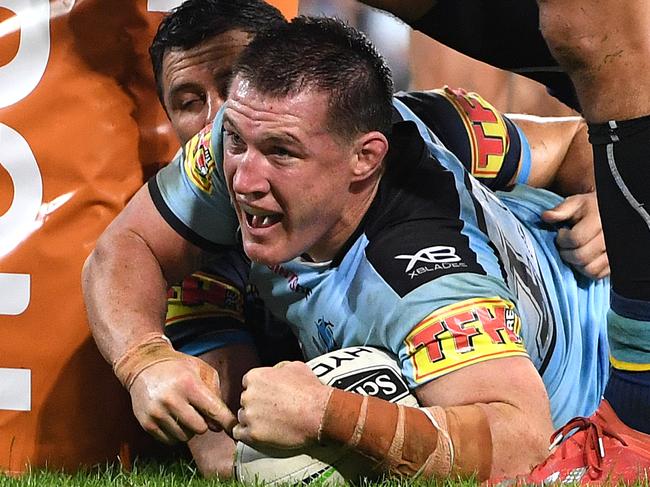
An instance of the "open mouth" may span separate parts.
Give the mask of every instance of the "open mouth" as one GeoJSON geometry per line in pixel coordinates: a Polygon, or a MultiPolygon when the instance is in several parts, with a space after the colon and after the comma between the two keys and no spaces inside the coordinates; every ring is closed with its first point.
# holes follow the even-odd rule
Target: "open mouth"
{"type": "Polygon", "coordinates": [[[278,213],[258,212],[253,212],[250,210],[244,210],[244,212],[248,226],[254,229],[267,228],[279,222],[282,218],[282,214],[278,213]]]}

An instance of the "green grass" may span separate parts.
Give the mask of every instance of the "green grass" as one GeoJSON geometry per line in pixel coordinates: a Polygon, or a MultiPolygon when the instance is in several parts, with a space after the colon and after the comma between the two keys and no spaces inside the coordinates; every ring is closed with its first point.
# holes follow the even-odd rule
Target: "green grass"
{"type": "Polygon", "coordinates": [[[135,464],[132,472],[123,472],[119,466],[109,466],[97,468],[72,474],[45,470],[31,470],[20,476],[12,477],[0,474],[0,487],[78,487],[102,487],[106,486],[121,487],[232,487],[241,485],[235,482],[225,482],[214,480],[203,479],[193,466],[185,462],[170,464],[135,464]]]}
{"type": "MultiPolygon", "coordinates": [[[[192,465],[186,462],[181,462],[165,464],[157,463],[136,463],[132,472],[123,472],[119,466],[108,466],[87,471],[70,474],[45,470],[34,470],[17,477],[11,477],[0,474],[0,487],[133,487],[243,487],[242,484],[232,481],[223,482],[218,480],[203,479],[192,465]]],[[[457,481],[448,480],[443,482],[402,480],[393,478],[379,482],[369,482],[363,483],[358,487],[478,487],[478,483],[474,481],[457,481]]],[[[650,487],[650,482],[642,481],[634,485],[638,487],[650,487]]]]}
{"type": "MultiPolygon", "coordinates": [[[[150,463],[146,464],[136,462],[132,472],[123,472],[119,466],[108,466],[87,471],[70,474],[45,470],[34,470],[17,477],[11,477],[0,474],[0,487],[149,487],[242,487],[242,484],[232,481],[224,482],[217,480],[203,479],[192,464],[185,462],[165,464],[150,463]]],[[[426,487],[430,486],[445,487],[477,487],[477,482],[417,482],[395,479],[372,483],[364,483],[359,487],[426,487]]]]}

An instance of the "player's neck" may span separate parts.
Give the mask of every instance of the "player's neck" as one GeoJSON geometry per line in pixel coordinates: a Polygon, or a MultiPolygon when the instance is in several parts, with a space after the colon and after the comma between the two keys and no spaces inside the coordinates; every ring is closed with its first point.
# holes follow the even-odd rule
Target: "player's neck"
{"type": "Polygon", "coordinates": [[[372,181],[369,181],[367,186],[357,191],[349,193],[339,220],[332,228],[330,232],[322,240],[312,247],[303,255],[313,262],[317,263],[333,260],[344,246],[349,239],[354,235],[356,231],[370,207],[377,193],[380,178],[376,178],[372,181]]]}

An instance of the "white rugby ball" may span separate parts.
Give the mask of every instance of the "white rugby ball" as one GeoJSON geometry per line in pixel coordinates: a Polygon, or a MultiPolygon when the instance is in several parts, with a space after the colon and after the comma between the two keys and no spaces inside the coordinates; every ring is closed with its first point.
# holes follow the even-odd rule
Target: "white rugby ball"
{"type": "MultiPolygon", "coordinates": [[[[371,464],[369,460],[362,456],[338,446],[316,446],[303,450],[296,456],[296,450],[268,450],[260,451],[238,442],[235,455],[234,474],[238,481],[249,484],[283,485],[300,484],[306,485],[314,483],[325,486],[340,485],[346,482],[356,482],[364,478],[370,478],[371,464]]],[[[374,396],[396,403],[417,407],[417,400],[411,393],[402,375],[396,357],[388,352],[373,347],[359,346],[337,350],[313,359],[307,363],[322,383],[341,389],[365,395],[374,396]]]]}

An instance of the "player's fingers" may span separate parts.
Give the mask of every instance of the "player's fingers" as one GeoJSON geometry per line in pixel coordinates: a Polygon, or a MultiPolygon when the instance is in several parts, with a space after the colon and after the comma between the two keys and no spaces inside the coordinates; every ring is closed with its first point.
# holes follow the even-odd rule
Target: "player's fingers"
{"type": "Polygon", "coordinates": [[[595,259],[587,265],[582,268],[577,269],[584,275],[592,279],[601,279],[606,277],[610,274],[610,270],[608,258],[606,253],[602,253],[599,257],[595,259]]]}
{"type": "Polygon", "coordinates": [[[239,420],[238,424],[233,427],[232,434],[233,439],[244,442],[249,444],[253,444],[256,440],[253,435],[252,426],[248,421],[246,413],[245,408],[240,408],[238,412],[237,416],[239,420]]]}
{"type": "Polygon", "coordinates": [[[603,234],[600,232],[588,240],[580,241],[576,238],[570,237],[563,238],[559,233],[556,242],[559,251],[565,261],[573,264],[586,265],[599,257],[606,252],[606,248],[603,234]]]}
{"type": "Polygon", "coordinates": [[[606,252],[603,250],[587,250],[583,247],[578,249],[564,250],[560,250],[560,254],[562,259],[573,266],[577,271],[586,276],[593,279],[599,279],[609,275],[609,264],[606,252]]]}
{"type": "Polygon", "coordinates": [[[189,431],[188,429],[182,426],[179,419],[172,416],[168,416],[163,420],[159,422],[159,427],[168,437],[173,438],[175,442],[179,441],[182,442],[186,442],[194,436],[194,433],[189,431]]]}
{"type": "Polygon", "coordinates": [[[594,239],[598,239],[595,243],[604,249],[605,247],[604,238],[599,220],[584,219],[577,222],[574,226],[567,228],[560,228],[557,232],[556,243],[559,248],[566,249],[577,248],[591,243],[594,239]]]}
{"type": "Polygon", "coordinates": [[[170,437],[174,442],[179,441],[186,442],[196,434],[204,433],[207,429],[206,423],[196,410],[189,405],[184,399],[181,400],[177,397],[172,396],[163,403],[149,410],[141,423],[145,429],[154,435],[158,435],[162,430],[163,441],[169,442],[170,437]]]}
{"type": "Polygon", "coordinates": [[[171,436],[158,427],[155,432],[155,433],[150,432],[157,440],[165,444],[170,445],[170,446],[178,443],[178,441],[175,437],[171,436]]]}
{"type": "MultiPolygon", "coordinates": [[[[557,223],[567,221],[573,221],[581,215],[583,203],[580,198],[572,197],[568,197],[555,207],[542,213],[542,220],[548,223],[557,223]]],[[[581,194],[576,196],[582,196],[581,194]]]]}
{"type": "Polygon", "coordinates": [[[188,357],[188,361],[192,362],[198,369],[203,387],[199,387],[190,391],[188,398],[191,404],[203,417],[209,429],[213,431],[219,431],[224,430],[230,434],[232,427],[236,424],[236,420],[233,414],[221,398],[220,383],[218,374],[216,370],[203,361],[194,357],[188,357]]]}
{"type": "Polygon", "coordinates": [[[231,434],[233,427],[237,424],[237,420],[232,412],[220,398],[213,396],[206,396],[201,400],[193,403],[193,406],[202,414],[211,430],[216,431],[223,429],[229,434],[231,434]]]}
{"type": "Polygon", "coordinates": [[[232,435],[233,439],[237,441],[241,441],[245,443],[250,443],[250,440],[247,427],[241,424],[237,424],[232,431],[232,435]]]}
{"type": "Polygon", "coordinates": [[[157,424],[151,420],[142,423],[143,428],[152,436],[157,440],[168,445],[172,445],[178,442],[178,440],[175,436],[171,435],[157,424]]]}
{"type": "Polygon", "coordinates": [[[206,432],[208,428],[207,422],[196,409],[186,402],[182,402],[170,407],[169,415],[173,420],[185,433],[188,439],[197,434],[202,434],[206,432]]]}
{"type": "Polygon", "coordinates": [[[574,220],[574,224],[568,228],[562,228],[563,233],[571,237],[578,245],[583,244],[599,235],[602,237],[602,227],[599,215],[594,211],[586,214],[581,217],[574,220]]]}
{"type": "Polygon", "coordinates": [[[563,248],[558,245],[560,254],[563,260],[568,263],[580,266],[585,266],[597,259],[605,252],[604,246],[596,239],[594,239],[586,244],[573,248],[563,248]]]}
{"type": "Polygon", "coordinates": [[[246,425],[247,423],[246,412],[244,407],[241,407],[237,412],[237,420],[239,425],[246,425]]]}

